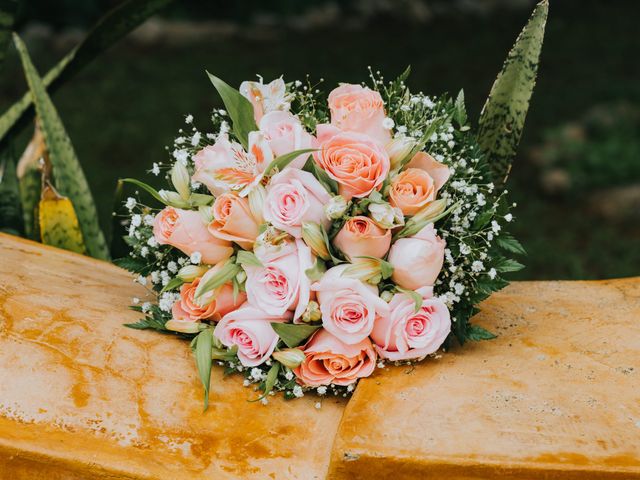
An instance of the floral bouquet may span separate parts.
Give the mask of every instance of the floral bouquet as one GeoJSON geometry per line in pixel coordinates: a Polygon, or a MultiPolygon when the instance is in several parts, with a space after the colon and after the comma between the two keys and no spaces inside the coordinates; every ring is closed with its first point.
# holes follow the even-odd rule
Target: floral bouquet
{"type": "MultiPolygon", "coordinates": [[[[505,110],[486,104],[478,136],[469,127],[462,91],[456,99],[411,92],[406,85],[409,69],[389,83],[371,70],[369,86],[342,83],[324,97],[317,85],[299,81],[243,82],[237,90],[209,73],[226,109],[213,111],[208,133],[195,128],[190,114],[171,151],[171,163],[153,165],[152,174],[165,172],[172,188],[158,191],[138,180],[128,179],[166,206],[159,211],[135,198],[128,198],[130,256],[118,262],[137,274],[136,282],[149,286],[158,298],[157,305],[134,299],[134,308],[146,316],[131,328],[152,328],[190,338],[207,403],[212,363],[245,376],[245,384],[263,392],[257,399],[267,402],[267,395],[281,390],[287,398],[300,397],[311,390],[320,395],[349,395],[358,380],[391,362],[415,362],[432,355],[455,338],[460,342],[493,338],[493,334],[469,322],[479,302],[508,283],[501,276],[522,266],[507,256],[524,250],[506,230],[513,218],[502,181],[490,164],[510,138],[514,151],[525,117],[507,118],[513,128],[508,132],[499,121],[505,110]],[[483,146],[483,138],[498,129],[498,147],[483,146]]],[[[501,76],[493,86],[492,96],[500,94],[501,76]]],[[[517,43],[510,57],[523,57],[517,43]]],[[[502,78],[515,68],[508,60],[502,78]]],[[[523,55],[529,74],[532,66],[523,55]]]]}

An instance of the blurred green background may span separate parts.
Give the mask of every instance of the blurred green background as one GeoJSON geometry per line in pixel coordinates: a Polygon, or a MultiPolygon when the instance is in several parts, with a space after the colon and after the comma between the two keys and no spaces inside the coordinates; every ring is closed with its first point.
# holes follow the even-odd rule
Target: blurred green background
{"type": "MultiPolygon", "coordinates": [[[[95,61],[52,96],[69,133],[96,197],[103,225],[110,222],[116,180],[123,177],[145,178],[152,162],[168,160],[166,148],[183,125],[185,114],[194,114],[196,124],[205,130],[211,109],[222,105],[204,73],[205,68],[235,85],[260,73],[268,80],[282,74],[286,80],[303,79],[308,72],[314,79],[325,78],[322,88],[328,91],[339,81],[358,82],[366,79],[368,64],[391,79],[411,64],[410,87],[430,93],[455,92],[464,87],[471,118],[477,118],[495,75],[533,7],[532,1],[485,1],[373,0],[347,1],[203,2],[180,0],[95,61]]],[[[640,14],[640,1],[552,0],[538,80],[521,145],[508,186],[517,204],[514,231],[529,253],[524,270],[513,276],[523,279],[569,279],[603,278],[640,275],[640,64],[637,60],[640,42],[636,24],[640,14]]],[[[103,0],[23,1],[17,26],[42,74],[81,39],[84,31],[117,2],[103,0]]],[[[13,50],[0,84],[0,108],[4,110],[27,89],[16,54],[13,50]]],[[[22,133],[25,144],[32,131],[22,133]]]]}

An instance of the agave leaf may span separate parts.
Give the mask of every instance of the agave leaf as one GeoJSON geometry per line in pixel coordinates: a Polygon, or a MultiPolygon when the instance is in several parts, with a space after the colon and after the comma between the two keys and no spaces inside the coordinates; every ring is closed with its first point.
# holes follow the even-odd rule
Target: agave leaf
{"type": "Polygon", "coordinates": [[[14,147],[12,141],[4,146],[0,152],[0,231],[16,235],[20,235],[23,231],[23,218],[21,212],[21,206],[19,188],[16,171],[16,160],[14,147]]]}
{"type": "Polygon", "coordinates": [[[208,77],[218,92],[232,121],[234,133],[245,149],[248,148],[248,137],[250,132],[258,130],[257,126],[254,119],[254,112],[252,104],[238,91],[219,78],[207,72],[208,77]]]}
{"type": "Polygon", "coordinates": [[[10,40],[10,35],[15,21],[15,17],[18,5],[18,0],[0,0],[0,72],[1,70],[5,59],[8,45],[10,40]]]}
{"type": "Polygon", "coordinates": [[[518,37],[492,87],[479,119],[478,141],[481,148],[489,158],[494,181],[500,185],[506,182],[521,136],[536,78],[548,11],[548,0],[543,0],[536,7],[528,22],[518,37]]]}
{"type": "Polygon", "coordinates": [[[17,166],[17,175],[19,183],[19,190],[21,201],[25,233],[26,237],[36,241],[40,238],[38,222],[36,222],[38,204],[41,196],[41,189],[43,170],[50,168],[48,160],[43,136],[39,127],[36,122],[33,136],[22,155],[17,166]]]}
{"type": "Polygon", "coordinates": [[[43,188],[38,211],[39,223],[41,238],[42,243],[78,253],[85,254],[86,250],[79,224],[73,205],[69,198],[60,195],[48,181],[43,188]]]}
{"type": "Polygon", "coordinates": [[[74,149],[57,112],[29,56],[25,46],[21,39],[14,33],[14,41],[21,58],[26,76],[32,95],[52,167],[54,171],[57,187],[62,195],[69,197],[75,209],[88,255],[102,259],[109,259],[109,254],[107,244],[98,222],[97,210],[86,179],[76,156],[74,149]]]}
{"type": "MultiPolygon", "coordinates": [[[[101,53],[141,24],[148,18],[159,11],[173,0],[125,0],[112,9],[99,20],[81,43],[70,52],[43,77],[44,86],[52,93],[101,53]]],[[[0,140],[4,138],[9,131],[21,125],[30,118],[34,111],[30,109],[32,102],[31,95],[27,92],[0,117],[0,140]]]]}

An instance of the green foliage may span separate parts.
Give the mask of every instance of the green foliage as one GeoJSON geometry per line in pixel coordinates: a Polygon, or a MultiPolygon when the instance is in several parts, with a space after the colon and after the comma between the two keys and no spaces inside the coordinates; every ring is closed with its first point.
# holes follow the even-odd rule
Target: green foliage
{"type": "Polygon", "coordinates": [[[18,5],[18,0],[0,0],[0,71],[1,73],[4,62],[11,35],[11,31],[13,28],[16,13],[18,5]]]}
{"type": "Polygon", "coordinates": [[[294,160],[298,157],[303,154],[312,152],[317,149],[300,149],[280,156],[274,159],[266,168],[264,172],[265,176],[266,175],[270,174],[272,170],[277,169],[275,170],[281,171],[287,166],[294,160]]]}
{"type": "Polygon", "coordinates": [[[258,129],[254,119],[254,113],[252,104],[237,90],[230,86],[222,80],[208,72],[207,73],[210,80],[218,92],[232,121],[233,130],[235,135],[246,150],[248,147],[248,139],[249,133],[258,129]]]}
{"type": "MultiPolygon", "coordinates": [[[[125,324],[123,325],[129,328],[141,330],[150,329],[162,332],[168,332],[165,326],[169,318],[161,311],[157,305],[152,305],[149,311],[144,318],[135,323],[125,324]]],[[[140,312],[143,310],[139,307],[130,307],[136,311],[140,312]]]]}
{"type": "Polygon", "coordinates": [[[271,325],[273,329],[284,343],[290,348],[294,348],[300,345],[316,331],[320,328],[320,325],[316,326],[300,324],[286,323],[272,322],[271,325]]]}
{"type": "Polygon", "coordinates": [[[328,175],[327,172],[320,168],[318,166],[311,156],[304,165],[303,170],[312,173],[325,189],[330,193],[336,195],[338,192],[338,186],[337,182],[328,175]]]}
{"type": "Polygon", "coordinates": [[[489,158],[494,181],[500,185],[506,181],[519,143],[535,82],[548,12],[548,0],[543,0],[537,6],[528,22],[517,39],[493,85],[481,113],[479,121],[478,140],[481,149],[489,158]]]}
{"type": "Polygon", "coordinates": [[[274,362],[267,374],[267,376],[262,386],[263,394],[252,402],[260,401],[268,395],[272,391],[278,377],[280,369],[280,362],[274,362]]]}
{"type": "Polygon", "coordinates": [[[253,252],[244,250],[239,250],[237,254],[237,259],[236,263],[243,265],[259,267],[263,267],[263,264],[261,262],[253,252]]]}
{"type": "Polygon", "coordinates": [[[49,155],[49,159],[54,171],[56,186],[62,195],[70,199],[77,215],[87,251],[91,256],[102,259],[109,259],[109,254],[107,244],[98,222],[97,211],[89,187],[70,140],[65,130],[61,120],[29,56],[25,46],[18,36],[14,34],[14,41],[21,58],[23,66],[36,109],[44,139],[49,155]]]}
{"type": "Polygon", "coordinates": [[[23,220],[21,210],[19,186],[16,171],[16,160],[13,144],[9,144],[0,150],[0,231],[16,235],[20,235],[23,231],[23,220]]]}
{"type": "Polygon", "coordinates": [[[496,338],[497,336],[484,328],[477,325],[469,325],[467,332],[466,338],[469,340],[474,341],[488,340],[496,338]]]}
{"type": "Polygon", "coordinates": [[[207,328],[198,334],[194,341],[194,352],[197,369],[204,388],[204,410],[208,410],[211,372],[212,364],[213,334],[213,328],[207,328]]]}
{"type": "MultiPolygon", "coordinates": [[[[101,53],[172,1],[173,0],[124,0],[101,18],[81,43],[68,54],[57,64],[49,70],[42,80],[45,89],[53,92],[101,53]]],[[[21,120],[28,120],[32,99],[30,94],[26,93],[23,97],[11,106],[0,118],[0,140],[4,139],[8,132],[18,125],[21,120]]]]}

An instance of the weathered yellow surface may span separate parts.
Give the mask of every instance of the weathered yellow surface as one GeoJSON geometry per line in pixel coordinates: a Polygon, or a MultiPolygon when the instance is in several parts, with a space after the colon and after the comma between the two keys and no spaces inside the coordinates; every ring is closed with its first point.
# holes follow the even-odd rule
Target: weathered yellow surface
{"type": "Polygon", "coordinates": [[[0,234],[0,479],[22,480],[119,479],[172,479],[277,478],[320,479],[325,478],[332,444],[344,404],[335,400],[323,400],[321,410],[314,408],[315,398],[305,398],[292,403],[276,398],[266,406],[245,401],[258,395],[243,386],[241,376],[222,378],[221,368],[214,368],[210,408],[202,414],[202,391],[187,342],[168,335],[128,329],[120,325],[137,320],[140,315],[127,309],[132,296],[145,297],[145,288],[133,283],[129,274],[109,264],[0,234]]]}
{"type": "Polygon", "coordinates": [[[0,234],[0,480],[153,479],[171,480],[214,479],[408,479],[469,480],[501,478],[515,480],[586,479],[640,479],[640,278],[597,282],[517,282],[485,302],[476,321],[501,335],[498,339],[465,346],[414,367],[391,367],[362,382],[346,408],[344,402],[324,398],[320,411],[313,407],[318,398],[309,396],[291,403],[274,397],[267,406],[245,401],[257,394],[241,386],[241,376],[222,378],[221,368],[214,368],[210,410],[202,414],[202,392],[187,342],[168,335],[127,329],[121,324],[138,320],[138,314],[125,308],[133,295],[144,300],[145,288],[133,283],[129,274],[106,263],[0,234]]]}
{"type": "Polygon", "coordinates": [[[485,302],[476,321],[501,335],[498,339],[467,346],[415,367],[390,368],[360,383],[344,414],[334,447],[329,479],[369,479],[373,478],[466,480],[477,479],[640,479],[640,278],[593,282],[527,282],[514,284],[485,302]]]}

